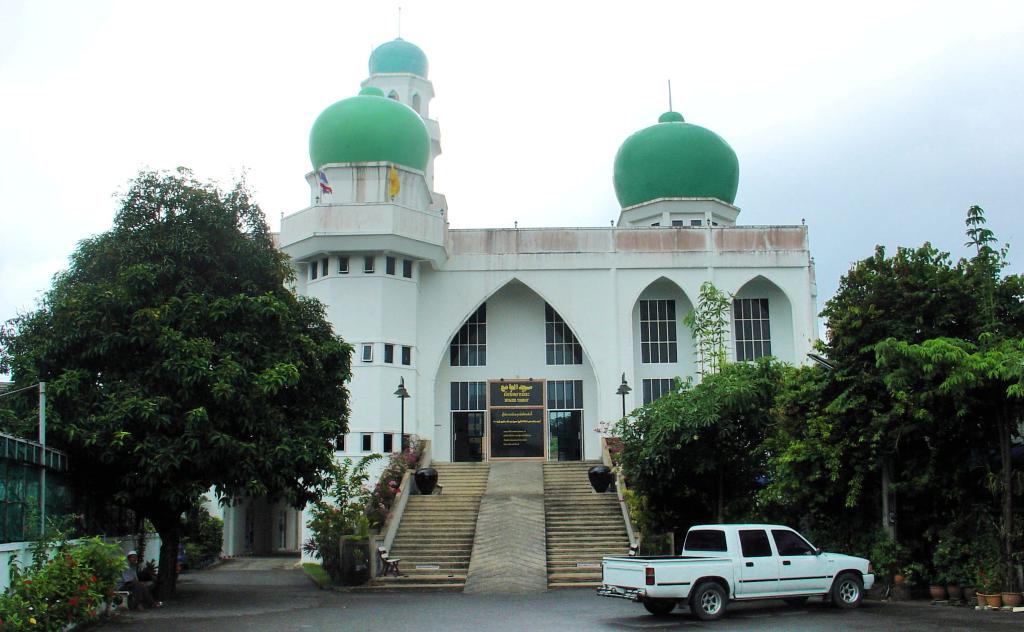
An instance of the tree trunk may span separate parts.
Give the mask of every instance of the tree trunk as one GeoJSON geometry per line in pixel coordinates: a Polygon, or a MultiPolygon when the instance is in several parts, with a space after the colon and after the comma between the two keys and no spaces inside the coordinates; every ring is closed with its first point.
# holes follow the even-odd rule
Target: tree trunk
{"type": "Polygon", "coordinates": [[[1017,589],[1016,575],[1013,562],[1013,538],[1014,528],[1012,476],[1013,473],[1010,416],[1004,408],[999,414],[998,418],[1002,485],[1002,501],[1001,505],[1002,521],[1002,531],[1004,563],[1004,590],[1013,591],[1017,589]]]}
{"type": "Polygon", "coordinates": [[[717,514],[717,520],[719,524],[724,524],[725,520],[724,515],[724,468],[719,464],[718,471],[717,489],[718,493],[717,514]]]}
{"type": "Polygon", "coordinates": [[[161,539],[161,544],[158,565],[158,572],[154,596],[161,601],[174,593],[176,589],[178,552],[181,535],[180,514],[173,514],[168,512],[158,516],[152,516],[151,520],[161,539]]]}

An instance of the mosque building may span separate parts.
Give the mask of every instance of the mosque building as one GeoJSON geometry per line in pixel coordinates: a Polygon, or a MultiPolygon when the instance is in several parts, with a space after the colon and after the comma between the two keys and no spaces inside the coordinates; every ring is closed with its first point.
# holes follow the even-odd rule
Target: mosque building
{"type": "MultiPolygon", "coordinates": [[[[622,209],[616,225],[603,227],[455,229],[460,217],[486,209],[448,208],[445,197],[434,190],[434,161],[441,152],[439,124],[429,116],[434,92],[424,51],[400,38],[374,49],[360,94],[328,106],[313,123],[310,138],[309,206],[282,219],[279,244],[296,268],[296,293],[321,300],[337,333],[353,346],[349,431],[338,454],[352,457],[399,450],[402,432],[430,440],[433,461],[580,460],[601,458],[598,427],[668,392],[675,378],[697,375],[696,347],[683,318],[694,308],[701,284],[707,281],[733,297],[727,354],[731,361],[746,361],[769,355],[792,364],[802,363],[816,338],[816,285],[806,226],[744,226],[736,223],[741,210],[734,205],[740,168],[735,153],[723,138],[671,111],[625,140],[614,158],[614,188],[622,209]]],[[[304,529],[301,513],[280,504],[252,502],[225,509],[225,554],[299,549],[304,529]]]]}

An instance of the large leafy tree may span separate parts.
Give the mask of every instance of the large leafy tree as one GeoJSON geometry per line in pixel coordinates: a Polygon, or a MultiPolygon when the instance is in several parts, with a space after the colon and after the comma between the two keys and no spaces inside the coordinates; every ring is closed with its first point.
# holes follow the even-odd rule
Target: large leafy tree
{"type": "Polygon", "coordinates": [[[975,355],[998,341],[1011,341],[1021,336],[1023,292],[1019,276],[1001,276],[1003,254],[990,246],[995,237],[985,228],[982,210],[974,206],[968,213],[968,237],[977,250],[973,258],[956,260],[927,244],[915,249],[900,248],[890,257],[879,247],[871,257],[855,264],[841,281],[839,290],[822,312],[828,320],[828,338],[824,348],[833,370],[813,369],[780,397],[782,422],[772,437],[769,449],[773,480],[764,496],[778,505],[803,507],[816,532],[850,536],[873,524],[881,525],[884,500],[894,500],[888,510],[898,518],[898,536],[920,555],[933,545],[938,526],[952,522],[985,502],[976,492],[988,469],[993,443],[987,439],[985,419],[996,420],[1000,414],[981,415],[980,403],[993,400],[995,392],[1007,403],[1007,376],[987,381],[988,392],[965,376],[978,376],[996,360],[975,355]],[[928,341],[955,340],[962,355],[953,354],[950,347],[928,341]],[[952,374],[959,375],[957,384],[947,381],[952,374]]]}
{"type": "Polygon", "coordinates": [[[981,443],[977,437],[996,436],[998,473],[994,478],[998,492],[1003,568],[1002,581],[1013,590],[1018,581],[1012,567],[1012,556],[1019,537],[1014,521],[1014,470],[1011,446],[1022,434],[1020,422],[1024,411],[1024,348],[1022,308],[1024,301],[1024,285],[1020,276],[1000,274],[1006,264],[1006,250],[993,249],[994,235],[986,226],[983,209],[974,205],[968,212],[967,225],[968,245],[975,247],[975,257],[961,263],[965,284],[973,290],[979,330],[963,337],[943,336],[913,344],[892,337],[875,345],[879,366],[891,395],[919,417],[930,421],[947,415],[954,424],[971,431],[967,445],[981,443]]]}
{"type": "Polygon", "coordinates": [[[298,297],[286,287],[292,277],[287,259],[274,247],[272,235],[242,182],[225,192],[182,169],[175,173],[142,172],[129,184],[111,230],[79,243],[68,270],[58,275],[38,310],[9,322],[2,334],[2,364],[20,385],[42,380],[50,384],[50,440],[67,450],[80,488],[149,517],[162,539],[158,584],[161,594],[173,589],[181,515],[211,486],[224,498],[263,494],[282,495],[298,506],[320,497],[333,461],[332,441],[346,430],[350,346],[334,335],[319,302],[298,297]]]}
{"type": "Polygon", "coordinates": [[[748,519],[755,511],[756,494],[765,473],[764,437],[772,422],[773,402],[782,369],[779,363],[767,359],[754,363],[724,364],[716,374],[708,375],[697,385],[681,382],[676,390],[637,410],[617,425],[616,432],[623,439],[622,464],[632,490],[643,497],[648,509],[646,516],[649,528],[677,531],[699,522],[748,519]]]}

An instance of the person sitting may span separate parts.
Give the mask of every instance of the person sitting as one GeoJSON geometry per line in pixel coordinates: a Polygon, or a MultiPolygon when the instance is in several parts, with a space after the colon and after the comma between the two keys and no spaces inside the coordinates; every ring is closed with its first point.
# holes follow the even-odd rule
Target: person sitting
{"type": "Polygon", "coordinates": [[[131,609],[158,608],[162,606],[162,602],[154,600],[151,583],[140,579],[138,570],[139,560],[137,552],[133,550],[128,552],[127,557],[128,567],[123,571],[119,589],[130,592],[128,607],[131,609]]]}

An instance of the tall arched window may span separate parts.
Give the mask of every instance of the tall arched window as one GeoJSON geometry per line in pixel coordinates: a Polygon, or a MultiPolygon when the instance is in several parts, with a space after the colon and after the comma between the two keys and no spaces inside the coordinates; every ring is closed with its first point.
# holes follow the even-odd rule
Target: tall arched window
{"type": "Polygon", "coordinates": [[[417,113],[422,114],[420,107],[421,107],[421,99],[419,94],[414,94],[412,98],[412,107],[417,113]]]}

